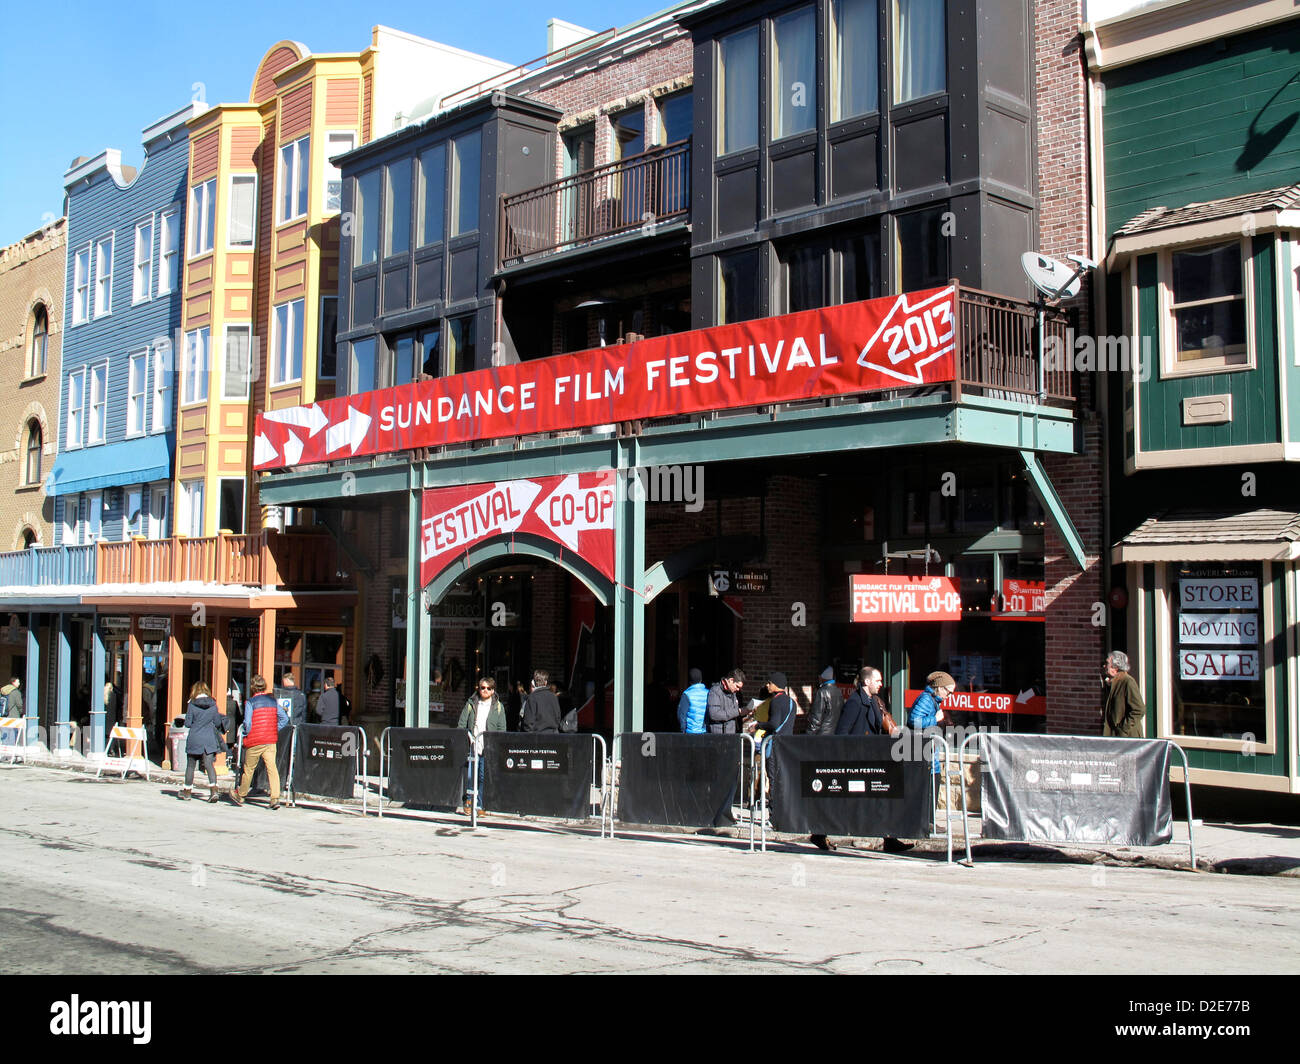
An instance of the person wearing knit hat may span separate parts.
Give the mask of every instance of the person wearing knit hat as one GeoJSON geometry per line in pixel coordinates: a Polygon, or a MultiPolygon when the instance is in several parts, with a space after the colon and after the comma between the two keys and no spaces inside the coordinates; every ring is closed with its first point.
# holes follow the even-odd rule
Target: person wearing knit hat
{"type": "Polygon", "coordinates": [[[820,675],[820,684],[814,696],[808,722],[808,734],[831,735],[835,733],[844,705],[844,697],[838,686],[834,682],[834,669],[828,666],[820,675]]]}
{"type": "Polygon", "coordinates": [[[934,671],[927,676],[927,686],[917,698],[909,709],[908,722],[909,727],[920,730],[947,723],[942,706],[943,701],[955,691],[956,685],[951,675],[943,671],[934,671]]]}
{"type": "Polygon", "coordinates": [[[794,724],[797,713],[797,705],[788,693],[789,684],[786,675],[778,670],[769,674],[766,684],[768,694],[772,696],[766,733],[771,736],[781,735],[786,736],[793,734],[794,724]]]}

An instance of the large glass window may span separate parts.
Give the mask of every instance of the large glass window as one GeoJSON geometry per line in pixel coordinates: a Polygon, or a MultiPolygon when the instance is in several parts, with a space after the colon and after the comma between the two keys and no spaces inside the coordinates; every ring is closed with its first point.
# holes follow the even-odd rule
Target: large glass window
{"type": "Polygon", "coordinates": [[[759,51],[758,27],[722,38],[719,42],[720,62],[718,117],[719,131],[718,154],[723,155],[757,146],[758,141],[759,51]]]}
{"type": "Polygon", "coordinates": [[[426,328],[421,335],[421,373],[430,377],[439,377],[441,372],[440,361],[440,349],[441,329],[439,325],[435,324],[426,328]]]}
{"type": "Polygon", "coordinates": [[[660,144],[667,145],[689,140],[692,134],[693,114],[693,101],[691,92],[682,92],[661,98],[658,103],[660,122],[660,144]]]}
{"type": "Polygon", "coordinates": [[[133,284],[133,303],[150,299],[152,284],[153,225],[152,218],[147,221],[137,224],[135,228],[133,284]]]}
{"type": "Polygon", "coordinates": [[[159,294],[175,291],[179,282],[179,251],[180,235],[179,212],[174,209],[164,212],[161,216],[161,228],[159,245],[161,260],[158,283],[159,294]]]}
{"type": "Polygon", "coordinates": [[[947,285],[950,278],[948,243],[945,227],[946,208],[938,207],[896,215],[897,251],[900,287],[902,291],[914,291],[947,285]]]}
{"type": "Polygon", "coordinates": [[[719,256],[721,325],[757,318],[760,314],[758,287],[759,277],[757,251],[750,250],[719,256]]]}
{"type": "Polygon", "coordinates": [[[882,294],[879,279],[879,234],[874,232],[849,235],[839,241],[842,285],[840,299],[845,303],[875,298],[882,294]]]}
{"type": "Polygon", "coordinates": [[[824,243],[820,243],[786,249],[781,256],[786,292],[786,311],[790,313],[827,306],[830,301],[827,280],[827,249],[824,243]]]}
{"type": "Polygon", "coordinates": [[[306,136],[282,146],[280,150],[280,222],[287,222],[307,214],[310,165],[310,137],[306,136]]]}
{"type": "Polygon", "coordinates": [[[645,111],[639,106],[620,113],[611,117],[611,129],[613,136],[614,159],[627,158],[644,152],[646,147],[645,132],[645,111]]]}
{"type": "Polygon", "coordinates": [[[49,316],[45,305],[38,303],[32,311],[31,332],[26,370],[26,376],[30,378],[40,376],[46,373],[47,365],[49,330],[49,316]]]}
{"type": "Polygon", "coordinates": [[[480,132],[476,130],[453,141],[455,166],[454,200],[452,206],[452,236],[477,230],[479,223],[479,214],[481,138],[480,132]]]}
{"type": "Polygon", "coordinates": [[[204,482],[201,478],[181,482],[176,518],[178,535],[199,537],[204,534],[204,482]]]}
{"type": "Polygon", "coordinates": [[[27,485],[36,485],[41,482],[42,472],[43,433],[38,421],[34,418],[27,423],[27,434],[26,457],[23,483],[27,485]]]}
{"type": "Polygon", "coordinates": [[[412,163],[409,158],[389,165],[386,169],[387,177],[387,205],[385,213],[385,255],[405,254],[410,248],[412,171],[412,163]]]}
{"type": "Polygon", "coordinates": [[[91,250],[89,246],[76,252],[74,260],[74,277],[73,324],[85,322],[88,318],[89,306],[90,258],[91,250]]]}
{"type": "Polygon", "coordinates": [[[376,386],[376,340],[372,337],[351,342],[348,381],[350,394],[358,394],[375,390],[376,386]]]}
{"type": "Polygon", "coordinates": [[[332,214],[341,211],[342,178],[340,170],[333,160],[338,156],[350,151],[355,147],[355,132],[332,132],[327,134],[324,172],[325,184],[325,211],[332,214]]]}
{"type": "Polygon", "coordinates": [[[895,65],[895,102],[900,103],[944,91],[946,86],[946,0],[896,0],[895,65]]]}
{"type": "Polygon", "coordinates": [[[377,169],[355,178],[354,211],[354,265],[361,266],[377,261],[378,251],[381,171],[377,169]]]}
{"type": "Polygon", "coordinates": [[[222,478],[219,482],[219,508],[218,529],[242,535],[245,530],[245,482],[242,478],[222,478]]]}
{"type": "Polygon", "coordinates": [[[815,129],[817,108],[816,55],[816,31],[815,8],[810,6],[773,19],[773,34],[771,100],[772,140],[815,129]]]}
{"type": "Polygon", "coordinates": [[[1176,367],[1205,368],[1248,364],[1249,358],[1246,329],[1246,307],[1241,246],[1236,242],[1171,252],[1172,312],[1174,336],[1173,360],[1176,367]]]}
{"type": "Polygon", "coordinates": [[[182,405],[204,402],[208,396],[208,378],[209,329],[205,327],[185,333],[185,351],[183,367],[183,384],[182,405]]]}
{"type": "Polygon", "coordinates": [[[448,320],[448,363],[447,370],[449,375],[467,372],[476,368],[476,341],[475,316],[470,315],[448,320]]]}
{"type": "Polygon", "coordinates": [[[320,343],[318,374],[320,378],[328,379],[336,377],[338,300],[338,296],[324,296],[322,302],[320,343]]]}
{"type": "Polygon", "coordinates": [[[442,241],[444,235],[444,217],[446,193],[446,144],[440,144],[422,153],[420,157],[420,213],[419,246],[425,246],[442,241]]]}
{"type": "Polygon", "coordinates": [[[274,349],[272,363],[272,384],[277,385],[298,381],[302,378],[303,358],[303,310],[304,302],[300,299],[275,306],[273,335],[274,349]]]}
{"type": "Polygon", "coordinates": [[[231,325],[226,327],[223,368],[223,388],[222,395],[224,399],[243,399],[248,397],[251,371],[251,325],[231,325]]]}
{"type": "Polygon", "coordinates": [[[112,307],[112,293],[114,240],[111,235],[98,241],[96,245],[96,276],[94,313],[96,317],[111,313],[112,307]]]}
{"type": "Polygon", "coordinates": [[[1174,644],[1172,730],[1177,735],[1264,742],[1268,739],[1264,670],[1264,625],[1262,568],[1259,562],[1227,564],[1193,563],[1169,566],[1169,584],[1174,644]]]}
{"type": "Polygon", "coordinates": [[[145,424],[147,385],[148,350],[129,354],[128,380],[127,435],[144,434],[145,424]]]}
{"type": "Polygon", "coordinates": [[[152,432],[165,431],[171,427],[172,413],[172,380],[173,358],[170,342],[164,341],[156,346],[153,357],[153,381],[152,432]]]}
{"type": "Polygon", "coordinates": [[[232,248],[253,248],[255,237],[256,201],[256,187],[257,179],[255,175],[232,175],[231,180],[231,189],[228,225],[228,245],[232,248]]]}
{"type": "Polygon", "coordinates": [[[105,362],[90,368],[90,395],[88,411],[88,444],[104,443],[106,436],[106,417],[108,364],[105,362]]]}
{"type": "Polygon", "coordinates": [[[879,104],[878,17],[877,0],[831,0],[830,77],[830,120],[834,122],[877,111],[879,104]]]}
{"type": "Polygon", "coordinates": [[[189,234],[188,255],[192,257],[209,252],[213,250],[215,211],[215,177],[191,188],[190,205],[187,220],[187,229],[189,234]]]}
{"type": "Polygon", "coordinates": [[[392,344],[391,380],[385,383],[394,386],[403,385],[411,383],[413,379],[415,357],[416,339],[413,335],[398,337],[392,344]]]}

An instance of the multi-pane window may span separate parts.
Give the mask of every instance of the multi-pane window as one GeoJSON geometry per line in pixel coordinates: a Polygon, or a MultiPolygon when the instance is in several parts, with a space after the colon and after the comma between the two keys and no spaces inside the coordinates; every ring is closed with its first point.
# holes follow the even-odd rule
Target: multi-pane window
{"type": "Polygon", "coordinates": [[[1171,313],[1174,336],[1173,355],[1174,368],[1202,368],[1244,365],[1249,362],[1246,323],[1247,319],[1242,250],[1240,243],[1235,242],[1171,251],[1171,313]]]}
{"type": "Polygon", "coordinates": [[[830,84],[830,121],[835,122],[876,111],[879,105],[878,18],[877,0],[830,0],[831,34],[829,46],[830,84]]]}
{"type": "Polygon", "coordinates": [[[250,248],[254,246],[255,238],[256,208],[256,187],[257,179],[255,175],[234,175],[231,177],[228,228],[228,246],[232,248],[250,248]]]}
{"type": "Polygon", "coordinates": [[[168,536],[170,489],[168,483],[162,482],[150,485],[148,504],[148,537],[152,539],[162,539],[168,536]]]}
{"type": "Polygon", "coordinates": [[[278,385],[296,381],[302,378],[303,354],[303,299],[277,305],[274,310],[272,374],[272,385],[278,385]]]}
{"type": "Polygon", "coordinates": [[[386,168],[387,180],[387,205],[385,213],[385,255],[406,254],[410,248],[412,169],[412,160],[404,159],[391,164],[386,168]]]}
{"type": "Polygon", "coordinates": [[[447,320],[447,373],[452,375],[470,371],[476,368],[476,334],[475,327],[476,319],[474,315],[470,315],[447,320]]]}
{"type": "Polygon", "coordinates": [[[189,213],[187,223],[189,237],[187,254],[191,257],[213,251],[214,242],[216,178],[191,187],[189,213]]]}
{"type": "Polygon", "coordinates": [[[205,401],[208,396],[208,376],[210,332],[206,326],[186,333],[183,363],[182,406],[205,401]]]}
{"type": "Polygon", "coordinates": [[[251,325],[228,325],[225,332],[222,398],[227,399],[243,399],[248,397],[251,368],[251,325]]]}
{"type": "Polygon", "coordinates": [[[148,350],[129,354],[128,370],[127,435],[142,434],[145,430],[147,388],[148,350]]]}
{"type": "Polygon", "coordinates": [[[96,242],[96,275],[94,315],[97,317],[111,313],[112,307],[113,252],[114,239],[111,235],[96,242]]]}
{"type": "Polygon", "coordinates": [[[454,197],[452,204],[452,237],[478,229],[479,217],[481,134],[476,130],[453,140],[453,148],[455,168],[454,197]]]}
{"type": "Polygon", "coordinates": [[[354,265],[360,266],[376,262],[378,254],[381,171],[377,169],[361,175],[355,179],[353,211],[354,215],[354,265]]]}
{"type": "Polygon", "coordinates": [[[444,213],[446,193],[446,144],[439,144],[422,153],[420,157],[420,211],[419,246],[425,246],[442,241],[444,234],[444,213]]]}
{"type": "Polygon", "coordinates": [[[73,286],[74,292],[72,323],[77,324],[87,321],[89,312],[89,295],[91,248],[88,246],[76,252],[74,259],[74,273],[73,286]]]}
{"type": "Polygon", "coordinates": [[[101,443],[105,441],[108,364],[104,362],[92,367],[89,372],[90,382],[90,392],[88,412],[88,444],[101,443]]]}
{"type": "Polygon", "coordinates": [[[374,390],[376,386],[376,341],[373,337],[354,341],[350,345],[348,384],[350,394],[359,394],[374,390]]]}
{"type": "Polygon", "coordinates": [[[70,448],[81,447],[83,438],[83,421],[85,401],[85,371],[80,369],[69,373],[68,382],[65,424],[65,446],[70,448]]]}
{"type": "Polygon", "coordinates": [[[724,155],[756,146],[758,142],[759,31],[756,26],[744,31],[724,37],[719,41],[720,65],[718,112],[719,133],[718,154],[724,155]]]}
{"type": "Polygon", "coordinates": [[[773,19],[771,120],[773,140],[814,129],[816,125],[817,103],[816,78],[816,28],[815,7],[809,6],[773,19]]]}
{"type": "Polygon", "coordinates": [[[172,369],[173,357],[170,343],[164,340],[155,347],[153,355],[152,427],[151,431],[156,433],[170,428],[172,419],[172,369]]]}
{"type": "Polygon", "coordinates": [[[36,485],[41,482],[42,468],[43,435],[39,421],[33,418],[28,421],[23,484],[36,485]]]}
{"type": "Polygon", "coordinates": [[[342,179],[340,171],[333,159],[352,150],[355,146],[355,134],[351,132],[332,132],[327,134],[324,170],[325,192],[325,212],[336,213],[341,210],[342,188],[342,179]]]}
{"type": "Polygon", "coordinates": [[[152,218],[147,221],[137,224],[135,228],[133,284],[133,302],[149,300],[152,286],[153,230],[153,222],[152,218]]]}
{"type": "Polygon", "coordinates": [[[895,0],[895,22],[894,103],[901,103],[944,91],[946,87],[946,0],[895,0]]]}
{"type": "Polygon", "coordinates": [[[49,331],[49,319],[48,312],[44,304],[37,303],[32,312],[31,338],[28,349],[26,376],[30,378],[40,376],[46,372],[47,366],[49,331]]]}
{"type": "Polygon", "coordinates": [[[181,482],[176,518],[178,535],[200,537],[204,534],[203,504],[204,490],[204,481],[200,479],[181,482]]]}
{"type": "Polygon", "coordinates": [[[132,485],[125,490],[126,503],[123,518],[126,534],[130,536],[143,535],[146,525],[146,515],[147,497],[143,485],[132,485]]]}
{"type": "Polygon", "coordinates": [[[286,222],[305,215],[307,211],[310,165],[310,137],[306,136],[282,146],[280,150],[280,222],[286,222]]]}
{"type": "Polygon", "coordinates": [[[323,379],[335,378],[337,371],[337,350],[338,296],[326,296],[322,298],[318,367],[318,376],[323,379]]]}
{"type": "Polygon", "coordinates": [[[160,265],[158,283],[158,294],[170,293],[177,289],[179,281],[179,254],[180,232],[179,212],[175,209],[163,212],[160,221],[160,239],[159,243],[160,265]]]}

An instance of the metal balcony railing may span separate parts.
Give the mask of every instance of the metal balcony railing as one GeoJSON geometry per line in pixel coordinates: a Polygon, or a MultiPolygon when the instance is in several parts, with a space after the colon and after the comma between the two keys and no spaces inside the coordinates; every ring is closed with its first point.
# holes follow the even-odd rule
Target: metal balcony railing
{"type": "Polygon", "coordinates": [[[96,582],[96,545],[45,547],[32,547],[25,550],[0,553],[0,588],[47,586],[72,586],[92,584],[96,582]]]}
{"type": "Polygon", "coordinates": [[[503,266],[533,256],[578,246],[610,236],[642,229],[648,232],[661,223],[688,216],[690,204],[690,141],[683,141],[585,171],[518,194],[501,197],[499,264],[503,266]]]}
{"type": "Polygon", "coordinates": [[[1038,325],[1038,308],[1030,303],[957,285],[958,342],[958,364],[953,390],[955,400],[965,393],[1036,402],[1041,394],[1046,404],[1072,406],[1076,395],[1068,316],[1060,310],[1050,309],[1043,314],[1043,333],[1041,346],[1038,325]]]}

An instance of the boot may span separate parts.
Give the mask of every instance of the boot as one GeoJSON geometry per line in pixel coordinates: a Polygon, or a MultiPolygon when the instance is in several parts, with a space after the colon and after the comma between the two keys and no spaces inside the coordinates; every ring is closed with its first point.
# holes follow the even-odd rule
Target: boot
{"type": "Polygon", "coordinates": [[[209,804],[218,802],[220,798],[220,792],[216,787],[212,787],[207,801],[209,804]]]}
{"type": "Polygon", "coordinates": [[[191,799],[192,788],[188,786],[182,786],[179,793],[179,799],[187,801],[191,799]]]}

